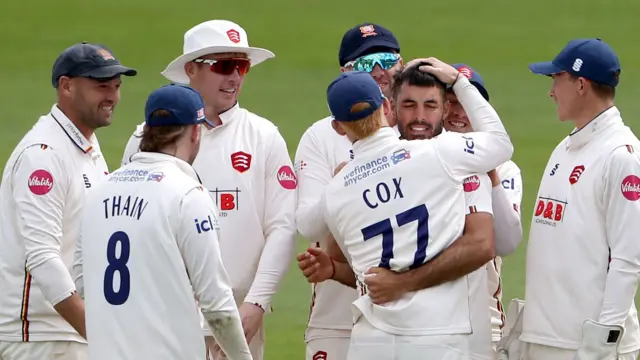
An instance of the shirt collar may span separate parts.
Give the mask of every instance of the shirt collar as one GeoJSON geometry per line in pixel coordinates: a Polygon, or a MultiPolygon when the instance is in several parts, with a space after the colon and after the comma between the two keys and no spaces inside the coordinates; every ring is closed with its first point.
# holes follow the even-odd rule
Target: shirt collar
{"type": "Polygon", "coordinates": [[[221,124],[214,127],[215,128],[207,129],[206,128],[205,133],[209,133],[213,131],[218,128],[225,126],[231,123],[237,116],[239,112],[240,107],[238,102],[236,102],[233,107],[218,115],[219,118],[221,122],[221,124]]]}
{"type": "Polygon", "coordinates": [[[89,153],[96,148],[98,148],[97,143],[97,138],[93,133],[90,140],[86,139],[84,136],[73,123],[60,109],[57,104],[54,104],[51,110],[50,114],[53,119],[57,122],[69,138],[79,149],[85,153],[89,153]]]}
{"type": "Polygon", "coordinates": [[[358,140],[353,144],[353,151],[356,155],[379,147],[378,142],[389,139],[398,140],[398,134],[393,128],[389,127],[384,127],[380,129],[373,135],[364,139],[358,140]]]}
{"type": "Polygon", "coordinates": [[[138,162],[147,164],[151,164],[161,162],[169,162],[174,164],[183,172],[190,177],[197,181],[201,184],[202,183],[199,176],[193,167],[185,161],[174,156],[168,154],[152,152],[137,152],[131,156],[131,162],[138,162]]]}
{"type": "Polygon", "coordinates": [[[601,113],[581,129],[574,128],[567,141],[566,146],[567,149],[577,149],[585,145],[595,138],[600,136],[602,132],[616,125],[622,125],[622,121],[619,110],[614,105],[601,113]]]}

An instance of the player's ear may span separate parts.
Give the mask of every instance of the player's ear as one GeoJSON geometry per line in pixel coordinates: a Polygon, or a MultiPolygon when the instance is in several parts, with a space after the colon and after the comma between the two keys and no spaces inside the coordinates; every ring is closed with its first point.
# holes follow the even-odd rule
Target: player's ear
{"type": "Polygon", "coordinates": [[[201,129],[202,125],[200,124],[192,126],[191,127],[191,132],[190,136],[192,144],[193,143],[197,143],[200,139],[201,133],[201,129]]]}
{"type": "Polygon", "coordinates": [[[451,109],[451,103],[445,98],[443,106],[443,114],[442,118],[445,119],[448,117],[451,109]]]}
{"type": "Polygon", "coordinates": [[[387,98],[385,98],[382,105],[383,107],[383,112],[385,116],[386,117],[388,118],[392,110],[391,103],[387,98]]]}
{"type": "Polygon", "coordinates": [[[332,127],[336,133],[340,135],[341,136],[345,136],[346,134],[342,128],[341,128],[339,123],[335,120],[332,120],[331,123],[332,127]]]}
{"type": "Polygon", "coordinates": [[[186,63],[185,64],[184,66],[185,72],[190,79],[194,76],[195,76],[196,70],[196,65],[194,62],[190,61],[186,63]]]}

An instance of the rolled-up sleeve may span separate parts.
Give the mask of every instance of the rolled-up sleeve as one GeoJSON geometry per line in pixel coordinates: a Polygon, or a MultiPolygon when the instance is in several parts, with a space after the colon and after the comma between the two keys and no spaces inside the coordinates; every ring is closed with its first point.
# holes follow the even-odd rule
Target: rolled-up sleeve
{"type": "Polygon", "coordinates": [[[15,210],[20,234],[24,241],[26,260],[26,269],[36,281],[48,301],[55,305],[68,297],[75,291],[75,286],[71,275],[61,256],[61,244],[63,233],[63,217],[66,199],[70,187],[69,170],[65,166],[59,153],[49,146],[43,144],[29,147],[22,154],[13,170],[13,193],[16,204],[15,210]]]}
{"type": "Polygon", "coordinates": [[[325,187],[332,178],[333,170],[327,160],[317,138],[311,128],[305,132],[300,140],[295,157],[295,165],[298,182],[297,201],[297,205],[295,217],[297,229],[300,234],[307,239],[312,242],[327,238],[329,230],[323,219],[323,213],[321,199],[325,187]]]}
{"type": "Polygon", "coordinates": [[[295,215],[297,181],[285,141],[279,132],[276,132],[270,145],[264,150],[267,151],[265,188],[263,230],[265,238],[265,245],[259,263],[256,275],[245,301],[249,303],[257,303],[267,307],[264,311],[268,311],[271,300],[288,269],[296,247],[296,238],[295,215]]]}

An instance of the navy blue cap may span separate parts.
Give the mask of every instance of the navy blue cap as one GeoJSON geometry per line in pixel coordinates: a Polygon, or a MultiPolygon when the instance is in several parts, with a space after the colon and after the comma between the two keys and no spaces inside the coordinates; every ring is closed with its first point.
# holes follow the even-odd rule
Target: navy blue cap
{"type": "Polygon", "coordinates": [[[380,108],[384,100],[384,96],[379,86],[370,74],[365,72],[345,72],[332,81],[327,90],[327,99],[328,105],[334,119],[341,122],[347,122],[360,120],[372,114],[380,108]],[[359,103],[367,103],[372,106],[358,112],[352,112],[353,106],[359,103]]]}
{"type": "Polygon", "coordinates": [[[52,84],[54,88],[58,88],[58,81],[61,76],[76,77],[83,77],[97,79],[110,79],[120,75],[133,76],[137,74],[137,70],[122,65],[112,52],[104,46],[84,42],[72,46],[66,49],[59,55],[54,64],[52,72],[52,84]]]}
{"type": "Polygon", "coordinates": [[[453,64],[452,66],[457,69],[460,73],[468,79],[470,83],[474,85],[478,90],[481,94],[485,100],[489,101],[489,95],[485,87],[484,81],[480,74],[473,69],[473,68],[468,65],[464,64],[453,64]]]}
{"type": "Polygon", "coordinates": [[[616,87],[619,81],[619,73],[621,69],[619,60],[613,49],[606,43],[600,39],[596,38],[572,39],[551,62],[542,62],[530,64],[529,68],[533,73],[548,76],[563,72],[567,72],[578,77],[583,77],[596,83],[616,87]]]}
{"type": "Polygon", "coordinates": [[[364,23],[354,27],[345,33],[342,40],[338,54],[340,66],[343,66],[350,61],[352,61],[366,54],[370,50],[374,48],[380,48],[400,52],[400,46],[397,40],[391,31],[379,25],[371,23],[364,23]]]}
{"type": "Polygon", "coordinates": [[[168,84],[152,92],[148,98],[145,107],[145,121],[147,125],[151,127],[160,126],[179,126],[200,124],[204,122],[214,128],[214,124],[206,118],[205,114],[203,101],[199,93],[194,89],[185,85],[175,84],[168,84]],[[172,116],[159,116],[153,117],[152,114],[157,110],[167,110],[172,116]]]}

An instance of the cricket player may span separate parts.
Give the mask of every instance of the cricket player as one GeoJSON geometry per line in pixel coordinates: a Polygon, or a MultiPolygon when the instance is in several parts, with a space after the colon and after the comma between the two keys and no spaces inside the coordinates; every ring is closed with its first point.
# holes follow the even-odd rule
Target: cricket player
{"type": "MultiPolygon", "coordinates": [[[[465,219],[465,236],[455,243],[432,261],[415,269],[400,273],[377,267],[367,271],[376,275],[365,279],[372,301],[377,304],[382,304],[396,300],[408,291],[422,289],[469,274],[470,286],[469,301],[472,307],[472,326],[474,330],[471,341],[470,347],[475,359],[494,359],[496,350],[491,346],[490,307],[490,299],[487,295],[487,275],[482,244],[476,241],[467,241],[476,229],[481,234],[486,226],[493,232],[492,224],[511,222],[515,215],[508,211],[492,220],[492,190],[491,182],[486,174],[477,174],[465,180],[465,208],[467,212],[465,219]]],[[[393,109],[403,139],[430,138],[441,133],[443,120],[448,112],[448,104],[445,100],[445,85],[441,83],[430,74],[421,72],[415,67],[407,66],[405,70],[397,73],[393,80],[393,109]]],[[[331,277],[333,270],[333,264],[320,258],[329,259],[326,253],[311,249],[312,260],[303,253],[298,257],[299,266],[309,281],[321,283],[331,277]],[[314,269],[315,263],[327,269],[314,269]],[[314,274],[324,270],[324,275],[314,274]]],[[[518,236],[496,236],[495,252],[505,256],[514,250],[521,236],[521,232],[518,236]]],[[[337,279],[347,279],[344,285],[356,287],[353,273],[350,268],[346,269],[346,274],[342,275],[336,266],[335,274],[337,279]]],[[[513,209],[510,203],[501,205],[513,209]]],[[[472,117],[476,114],[471,110],[472,117]]]]}
{"type": "Polygon", "coordinates": [[[209,122],[205,116],[203,101],[197,91],[187,86],[171,84],[160,88],[151,93],[145,105],[145,122],[139,152],[132,156],[130,163],[116,170],[96,186],[86,198],[73,270],[76,285],[86,304],[89,360],[128,359],[205,359],[207,355],[194,295],[213,335],[230,359],[252,360],[242,328],[241,321],[233,296],[231,285],[221,259],[218,241],[218,210],[191,165],[199,151],[202,134],[201,125],[209,122]]]}
{"type": "Polygon", "coordinates": [[[480,96],[473,86],[453,68],[434,58],[429,58],[430,66],[422,66],[421,70],[431,71],[443,82],[454,85],[454,90],[484,113],[478,129],[485,132],[464,137],[450,132],[428,142],[409,142],[398,139],[394,130],[388,127],[384,114],[389,111],[389,104],[371,77],[362,72],[345,73],[332,82],[327,92],[329,106],[341,130],[354,144],[354,160],[348,163],[327,186],[323,201],[325,220],[343,251],[347,255],[358,278],[358,290],[363,294],[354,304],[354,325],[348,359],[383,359],[424,357],[428,358],[469,357],[469,336],[471,332],[467,276],[428,289],[410,293],[396,301],[382,306],[374,304],[367,295],[363,283],[365,271],[374,266],[386,267],[397,272],[420,266],[446,248],[461,235],[464,227],[464,199],[461,181],[474,172],[487,172],[511,156],[512,146],[497,115],[481,103],[475,103],[480,96]],[[426,175],[414,169],[431,169],[426,175]],[[425,176],[430,180],[425,187],[425,176]]]}
{"type": "MultiPolygon", "coordinates": [[[[493,183],[492,200],[494,210],[496,246],[506,244],[513,247],[509,253],[515,249],[522,239],[522,230],[520,209],[522,198],[522,186],[521,169],[510,159],[499,166],[489,174],[493,183]]],[[[505,324],[505,314],[502,299],[502,283],[501,279],[502,257],[497,256],[486,266],[491,307],[492,339],[495,349],[502,336],[502,330],[505,324]]],[[[444,128],[448,131],[465,133],[473,131],[467,113],[458,100],[455,93],[450,88],[446,95],[450,108],[444,123],[444,128]]],[[[453,66],[473,84],[487,101],[489,101],[489,95],[482,76],[470,66],[465,64],[453,64],[453,66]]]]}
{"type": "MultiPolygon", "coordinates": [[[[327,117],[316,122],[306,130],[299,142],[295,157],[295,166],[298,183],[297,198],[296,223],[299,233],[310,241],[311,245],[326,249],[326,239],[329,234],[325,224],[317,221],[321,215],[321,198],[324,186],[333,178],[333,171],[339,164],[352,158],[352,145],[346,137],[338,135],[332,126],[332,117],[327,117]]],[[[306,349],[306,360],[346,359],[352,325],[350,304],[357,299],[357,292],[353,289],[336,282],[328,281],[312,284],[311,306],[307,329],[305,333],[306,349]]],[[[364,71],[370,73],[383,92],[390,98],[393,81],[393,73],[402,68],[399,43],[392,32],[380,25],[371,23],[363,23],[352,28],[345,33],[341,41],[338,59],[342,72],[353,71],[364,71]]]]}
{"type": "MultiPolygon", "coordinates": [[[[295,209],[297,182],[285,140],[272,122],[239,106],[238,99],[246,74],[254,66],[275,56],[271,51],[249,46],[246,31],[237,24],[224,20],[211,20],[197,25],[185,33],[183,54],[169,64],[162,74],[172,82],[188,84],[200,93],[205,103],[205,113],[215,126],[204,125],[201,149],[193,165],[200,175],[204,185],[215,199],[219,211],[221,256],[230,279],[234,295],[242,320],[245,333],[254,359],[262,360],[265,341],[263,320],[265,314],[270,312],[272,298],[288,268],[289,262],[282,259],[292,259],[296,244],[295,209]]],[[[131,155],[139,150],[140,125],[129,141],[122,162],[127,163],[131,155]]],[[[204,334],[210,334],[207,328],[204,334]]]]}
{"type": "Polygon", "coordinates": [[[0,360],[27,360],[55,358],[65,360],[86,359],[86,339],[83,301],[77,294],[71,273],[74,249],[79,230],[79,222],[85,193],[109,172],[94,130],[111,124],[113,112],[120,99],[121,76],[135,76],[136,70],[123,66],[109,49],[101,45],[82,43],[66,48],[55,61],[52,72],[52,84],[57,93],[57,100],[49,113],[41,117],[18,144],[5,165],[0,193],[0,360]]]}
{"type": "MultiPolygon", "coordinates": [[[[636,359],[640,348],[640,334],[635,300],[640,269],[640,248],[638,241],[640,210],[640,143],[629,127],[625,125],[614,102],[615,89],[619,82],[620,62],[614,50],[601,39],[572,39],[551,62],[529,64],[531,72],[552,77],[553,83],[549,95],[555,100],[559,120],[571,122],[575,128],[555,148],[544,171],[534,208],[527,249],[526,286],[520,349],[520,359],[569,360],[636,359]]],[[[510,359],[518,355],[511,352],[510,359]]]]}

